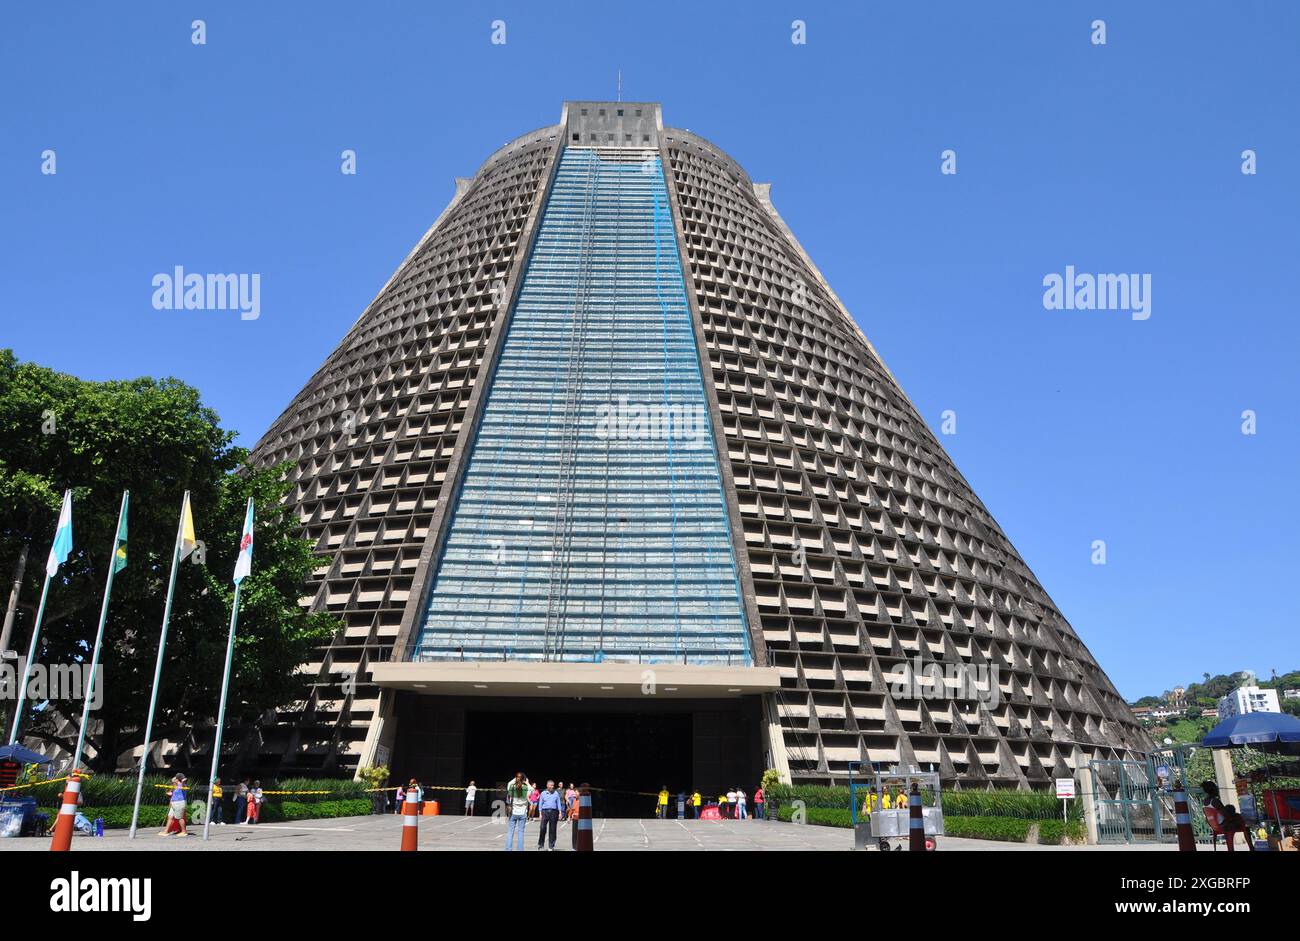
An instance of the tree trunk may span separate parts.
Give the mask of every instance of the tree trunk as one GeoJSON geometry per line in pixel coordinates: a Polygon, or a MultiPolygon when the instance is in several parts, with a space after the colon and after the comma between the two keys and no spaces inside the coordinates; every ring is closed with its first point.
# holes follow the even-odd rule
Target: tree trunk
{"type": "Polygon", "coordinates": [[[29,545],[24,542],[13,570],[13,580],[3,623],[3,627],[0,631],[0,658],[4,657],[9,650],[9,645],[14,623],[18,599],[25,572],[29,551],[29,545]]]}

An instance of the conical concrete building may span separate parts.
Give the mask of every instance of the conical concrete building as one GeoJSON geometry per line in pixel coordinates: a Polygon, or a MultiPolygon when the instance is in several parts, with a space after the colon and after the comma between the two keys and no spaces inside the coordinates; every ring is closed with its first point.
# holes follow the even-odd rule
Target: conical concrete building
{"type": "Polygon", "coordinates": [[[613,793],[749,785],[769,766],[800,782],[844,781],[851,762],[938,771],[948,786],[1042,786],[1087,764],[1150,747],[1122,699],[968,485],[772,205],[768,189],[701,136],[664,126],[656,103],[569,101],[558,124],[525,134],[494,153],[471,179],[458,179],[453,200],[254,450],[256,463],[290,462],[290,507],[321,556],[309,603],[339,616],[343,628],[309,668],[317,679],[305,709],[257,731],[265,770],[346,772],[376,762],[437,785],[499,782],[515,770],[602,783],[613,793]]]}

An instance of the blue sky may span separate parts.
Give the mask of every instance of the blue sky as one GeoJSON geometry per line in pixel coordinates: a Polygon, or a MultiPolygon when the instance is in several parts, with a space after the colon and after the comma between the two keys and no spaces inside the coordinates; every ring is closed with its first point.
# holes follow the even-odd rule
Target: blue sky
{"type": "Polygon", "coordinates": [[[612,97],[621,66],[625,98],[663,101],[666,123],[707,136],[773,189],[773,201],[934,429],[954,409],[958,430],[942,442],[1121,691],[1130,698],[1222,671],[1300,667],[1297,616],[1284,586],[1296,584],[1298,344],[1296,315],[1300,54],[1300,6],[1289,2],[1153,3],[701,4],[208,3],[9,4],[0,23],[0,342],[26,358],[92,379],[171,374],[190,382],[250,446],[312,373],[449,199],[454,183],[509,138],[558,119],[562,99],[612,97]],[[262,316],[153,310],[151,278],[178,265],[195,272],[260,272],[262,316]],[[1042,279],[1070,265],[1080,272],[1151,274],[1151,319],[1136,322],[1124,311],[1044,310],[1042,279]],[[958,174],[940,174],[940,151],[956,150],[958,174]],[[357,175],[339,173],[344,148],[357,151],[357,175]],[[207,21],[207,45],[191,44],[192,19],[207,21]],[[792,20],[807,22],[807,45],[790,43],[792,20]],[[492,20],[506,20],[506,45],[490,44],[492,20]],[[1258,413],[1258,434],[1240,433],[1244,409],[1258,413]],[[1243,175],[1240,153],[1256,150],[1258,174],[1243,175]],[[43,150],[56,151],[57,175],[40,173],[43,150]],[[1091,543],[1106,540],[1107,564],[1091,564],[1091,543]],[[1106,21],[1106,45],[1091,44],[1092,20],[1106,21]]]}

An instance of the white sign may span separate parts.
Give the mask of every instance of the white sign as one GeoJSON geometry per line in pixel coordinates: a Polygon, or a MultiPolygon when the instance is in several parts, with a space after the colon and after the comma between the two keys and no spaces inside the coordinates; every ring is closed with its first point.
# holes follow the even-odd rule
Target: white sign
{"type": "Polygon", "coordinates": [[[1075,780],[1072,778],[1055,778],[1056,796],[1060,799],[1074,798],[1076,795],[1075,786],[1075,780]]]}

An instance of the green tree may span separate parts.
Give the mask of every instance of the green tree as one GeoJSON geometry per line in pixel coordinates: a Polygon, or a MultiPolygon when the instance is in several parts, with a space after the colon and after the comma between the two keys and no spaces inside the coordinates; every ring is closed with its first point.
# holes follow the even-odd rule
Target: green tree
{"type": "MultiPolygon", "coordinates": [[[[102,706],[92,716],[103,724],[87,741],[96,754],[89,765],[101,770],[112,768],[127,749],[141,744],[170,564],[183,491],[190,490],[197,535],[203,546],[178,572],[154,737],[176,738],[211,723],[217,706],[233,587],[230,582],[247,497],[254,497],[257,521],[253,572],[244,584],[228,721],[231,727],[303,698],[307,680],[295,670],[337,627],[330,616],[309,613],[297,603],[314,563],[311,547],[280,509],[287,488],[281,468],[255,470],[245,464],[246,455],[192,387],[172,378],[90,382],[16,359],[10,350],[0,350],[0,572],[21,575],[11,648],[26,652],[62,490],[74,490],[74,551],[51,584],[37,660],[43,664],[76,663],[90,657],[122,489],[131,491],[127,566],[115,578],[102,656],[102,706]]],[[[55,700],[25,720],[24,735],[73,747],[81,703],[55,700]]]]}

